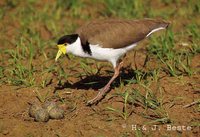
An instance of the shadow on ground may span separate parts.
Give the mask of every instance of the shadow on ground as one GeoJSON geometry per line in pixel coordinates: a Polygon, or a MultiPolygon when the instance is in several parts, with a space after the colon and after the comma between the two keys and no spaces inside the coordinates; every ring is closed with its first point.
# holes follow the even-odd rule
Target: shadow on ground
{"type": "MultiPolygon", "coordinates": [[[[106,76],[94,75],[88,76],[75,83],[72,84],[67,81],[63,84],[58,84],[55,88],[54,92],[58,91],[56,90],[61,90],[66,88],[75,89],[82,89],[87,90],[91,89],[96,90],[103,88],[103,86],[107,84],[107,83],[111,78],[113,74],[113,72],[111,71],[106,71],[106,73],[110,74],[110,76],[106,76]]],[[[129,66],[130,67],[123,68],[122,67],[121,72],[119,76],[112,84],[111,89],[115,87],[119,87],[121,82],[125,83],[123,84],[125,85],[129,83],[130,80],[132,83],[136,83],[136,75],[137,75],[135,70],[134,70],[129,66]]],[[[143,75],[145,79],[146,75],[147,75],[145,71],[140,71],[140,75],[143,75]]]]}

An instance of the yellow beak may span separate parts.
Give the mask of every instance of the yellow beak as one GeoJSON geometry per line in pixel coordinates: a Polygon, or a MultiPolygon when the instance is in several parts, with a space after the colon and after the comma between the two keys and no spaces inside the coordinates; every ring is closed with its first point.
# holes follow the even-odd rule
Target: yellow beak
{"type": "Polygon", "coordinates": [[[66,54],[66,46],[63,44],[57,45],[58,47],[58,51],[56,56],[55,61],[57,61],[59,57],[63,54],[66,54]]]}

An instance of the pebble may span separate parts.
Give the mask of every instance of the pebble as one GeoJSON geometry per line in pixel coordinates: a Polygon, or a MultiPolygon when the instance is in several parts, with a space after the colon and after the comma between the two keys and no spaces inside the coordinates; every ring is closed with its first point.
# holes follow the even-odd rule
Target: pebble
{"type": "Polygon", "coordinates": [[[3,129],[2,134],[5,135],[9,134],[9,131],[8,130],[4,130],[3,129]]]}

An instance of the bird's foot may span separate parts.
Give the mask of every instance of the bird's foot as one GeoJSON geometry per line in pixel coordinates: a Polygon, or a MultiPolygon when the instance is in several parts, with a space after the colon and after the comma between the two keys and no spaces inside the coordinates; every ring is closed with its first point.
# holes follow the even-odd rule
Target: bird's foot
{"type": "Polygon", "coordinates": [[[97,96],[91,100],[90,99],[87,103],[88,106],[94,105],[92,104],[97,104],[98,102],[102,100],[105,94],[105,93],[109,91],[110,87],[108,84],[107,86],[106,86],[98,92],[97,96]]]}

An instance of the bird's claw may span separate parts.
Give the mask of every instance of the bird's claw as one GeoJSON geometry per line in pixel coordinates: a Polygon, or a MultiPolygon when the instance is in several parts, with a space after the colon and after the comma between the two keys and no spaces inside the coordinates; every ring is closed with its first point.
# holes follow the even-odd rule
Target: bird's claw
{"type": "Polygon", "coordinates": [[[105,86],[104,88],[99,91],[96,97],[91,100],[90,99],[87,103],[87,106],[90,106],[96,104],[94,105],[98,104],[98,102],[102,100],[106,92],[109,91],[110,87],[111,86],[105,86]]]}

